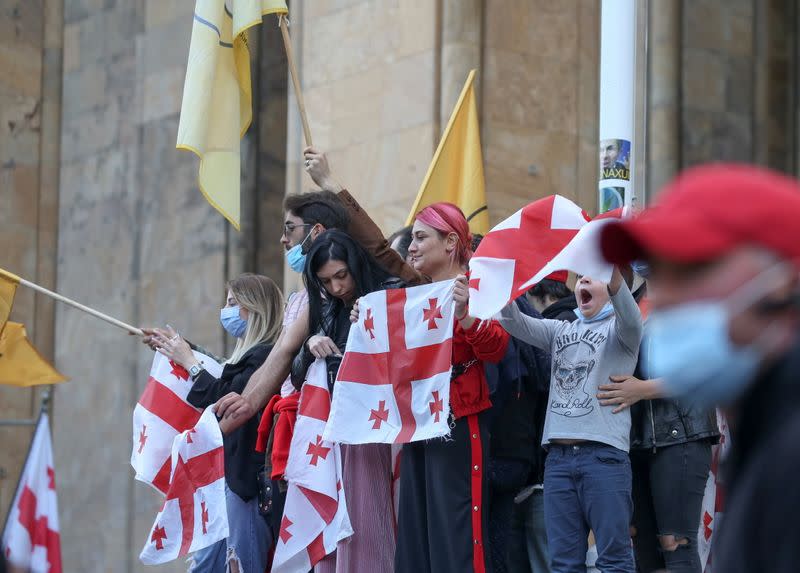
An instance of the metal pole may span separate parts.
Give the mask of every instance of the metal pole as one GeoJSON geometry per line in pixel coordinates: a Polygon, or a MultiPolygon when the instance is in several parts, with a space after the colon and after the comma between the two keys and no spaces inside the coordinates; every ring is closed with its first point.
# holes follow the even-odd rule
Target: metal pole
{"type": "Polygon", "coordinates": [[[624,206],[629,207],[633,204],[633,182],[632,174],[635,161],[634,118],[636,107],[636,0],[602,0],[601,17],[599,156],[599,211],[603,212],[624,206]]]}

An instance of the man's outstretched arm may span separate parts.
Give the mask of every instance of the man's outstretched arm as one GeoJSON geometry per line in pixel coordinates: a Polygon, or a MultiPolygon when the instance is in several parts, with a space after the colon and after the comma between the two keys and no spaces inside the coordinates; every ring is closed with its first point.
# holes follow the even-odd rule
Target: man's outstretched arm
{"type": "Polygon", "coordinates": [[[400,278],[409,285],[415,285],[430,282],[429,278],[422,275],[403,260],[401,256],[390,248],[380,229],[356,200],[332,175],[329,163],[324,152],[313,147],[307,147],[304,151],[304,156],[306,163],[306,170],[314,182],[324,190],[336,193],[339,199],[348,211],[350,222],[347,230],[348,234],[360,244],[392,275],[400,278]]]}

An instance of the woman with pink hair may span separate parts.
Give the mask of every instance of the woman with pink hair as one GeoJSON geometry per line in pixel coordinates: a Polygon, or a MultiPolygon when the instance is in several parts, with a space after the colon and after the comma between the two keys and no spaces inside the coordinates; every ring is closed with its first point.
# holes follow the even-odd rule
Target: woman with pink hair
{"type": "Polygon", "coordinates": [[[468,223],[459,207],[449,203],[437,203],[424,208],[415,219],[408,253],[411,264],[417,271],[435,281],[455,279],[455,317],[450,395],[450,436],[405,444],[401,456],[400,502],[395,571],[399,573],[485,571],[485,556],[489,554],[484,547],[488,514],[484,509],[487,494],[484,466],[488,458],[488,428],[481,416],[491,405],[482,361],[498,362],[504,355],[510,337],[495,320],[481,321],[469,315],[469,285],[465,275],[472,250],[468,223]]]}

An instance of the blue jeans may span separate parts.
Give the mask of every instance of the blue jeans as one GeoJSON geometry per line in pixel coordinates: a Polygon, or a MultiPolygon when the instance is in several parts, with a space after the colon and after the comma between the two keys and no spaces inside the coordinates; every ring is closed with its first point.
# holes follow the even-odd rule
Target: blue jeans
{"type": "Polygon", "coordinates": [[[698,529],[701,523],[702,505],[711,462],[711,441],[699,440],[658,448],[654,453],[650,448],[632,451],[634,513],[633,524],[636,529],[634,540],[634,549],[639,570],[645,573],[665,568],[672,573],[701,573],[703,568],[698,551],[698,529]],[[670,535],[688,540],[688,544],[680,545],[675,551],[662,551],[657,537],[661,535],[670,535]]]}
{"type": "Polygon", "coordinates": [[[514,506],[509,545],[509,561],[508,570],[514,573],[550,573],[547,537],[545,529],[543,491],[542,489],[535,489],[526,499],[514,506]]]}
{"type": "Polygon", "coordinates": [[[240,573],[262,573],[266,568],[271,541],[271,537],[267,520],[258,512],[257,497],[245,502],[226,486],[226,502],[229,526],[229,537],[198,551],[193,556],[193,561],[189,571],[193,573],[223,573],[229,570],[228,561],[238,561],[240,573]]]}
{"type": "Polygon", "coordinates": [[[590,529],[594,532],[598,551],[597,568],[605,573],[619,572],[635,573],[629,526],[631,522],[633,508],[631,494],[632,481],[630,460],[627,453],[611,446],[593,442],[587,442],[574,445],[550,445],[545,464],[544,490],[545,523],[551,560],[551,568],[554,573],[586,573],[587,540],[590,529]]]}

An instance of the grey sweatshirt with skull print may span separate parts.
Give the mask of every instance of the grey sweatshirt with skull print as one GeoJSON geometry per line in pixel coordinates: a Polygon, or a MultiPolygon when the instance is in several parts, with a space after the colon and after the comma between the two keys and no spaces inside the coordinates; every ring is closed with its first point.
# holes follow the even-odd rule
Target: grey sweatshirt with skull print
{"type": "Polygon", "coordinates": [[[590,323],[580,319],[574,322],[532,318],[521,313],[515,303],[505,306],[498,318],[503,328],[516,338],[552,353],[552,365],[549,402],[546,416],[542,444],[546,447],[552,440],[587,440],[607,444],[627,452],[630,440],[630,414],[628,409],[616,414],[612,414],[613,406],[601,406],[596,396],[599,385],[610,383],[610,375],[631,375],[635,370],[642,333],[642,322],[639,309],[628,287],[623,283],[611,300],[614,312],[603,318],[590,323]]]}

